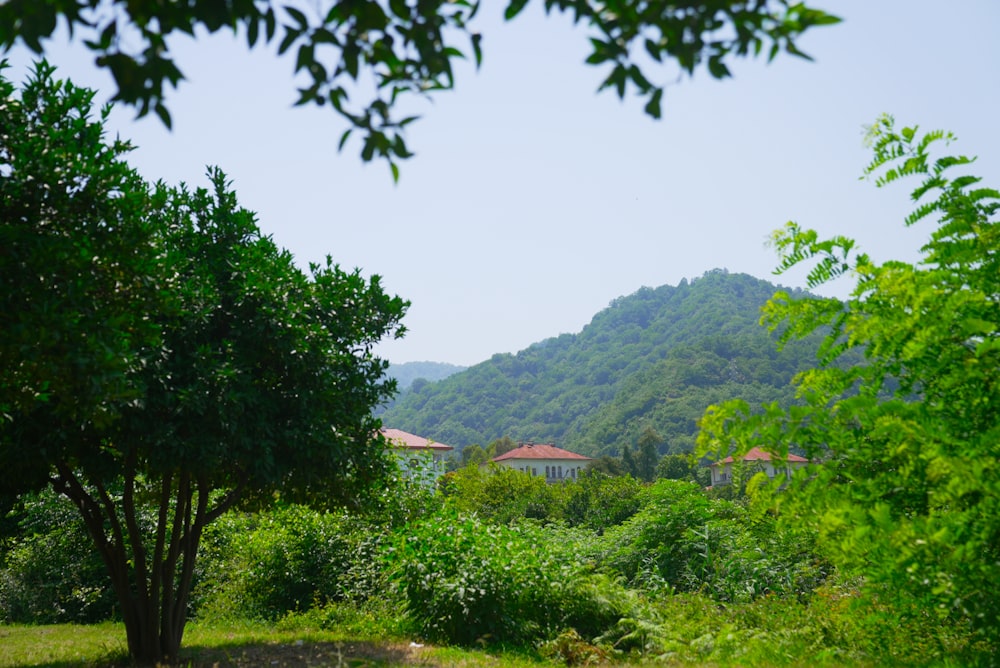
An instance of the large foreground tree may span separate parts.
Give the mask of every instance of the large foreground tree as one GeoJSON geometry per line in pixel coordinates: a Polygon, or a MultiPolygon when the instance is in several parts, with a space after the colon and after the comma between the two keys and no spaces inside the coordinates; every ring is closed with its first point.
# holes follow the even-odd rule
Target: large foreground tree
{"type": "Polygon", "coordinates": [[[801,405],[785,410],[775,406],[753,411],[744,401],[711,408],[702,421],[701,454],[743,453],[757,445],[783,456],[792,448],[803,449],[820,464],[802,472],[791,493],[778,495],[783,507],[795,521],[812,524],[841,566],[863,576],[878,601],[895,603],[899,612],[954,619],[980,632],[985,641],[1000,647],[1000,601],[995,594],[1000,578],[1000,220],[1000,192],[969,173],[970,158],[932,153],[939,143],[953,138],[944,132],[919,133],[916,128],[897,129],[890,117],[881,118],[870,131],[875,158],[865,171],[881,186],[912,177],[920,182],[911,195],[918,208],[906,219],[906,225],[932,225],[919,263],[873,261],[845,237],[822,240],[816,233],[791,223],[775,236],[783,270],[810,263],[809,287],[817,287],[842,275],[857,281],[848,301],[816,297],[795,299],[778,292],[765,309],[764,320],[787,340],[817,331],[826,334],[819,367],[798,377],[801,405]],[[838,364],[851,349],[864,352],[863,364],[838,364]]]}
{"type": "MultiPolygon", "coordinates": [[[[0,4],[0,47],[9,48],[20,41],[41,55],[44,40],[53,34],[61,18],[72,32],[82,32],[98,66],[108,69],[119,87],[114,99],[137,107],[140,116],[153,110],[170,126],[165,86],[177,86],[184,76],[170,55],[168,40],[172,34],[228,29],[244,34],[249,45],[277,40],[279,53],[295,52],[295,73],[302,72],[299,104],[328,104],[349,123],[344,141],[354,129],[364,133],[361,157],[407,158],[410,154],[401,132],[413,118],[393,115],[393,106],[402,94],[424,95],[454,87],[453,62],[471,53],[478,65],[482,57],[481,36],[472,25],[480,6],[479,0],[317,0],[253,0],[164,2],[160,0],[9,0],[0,4]],[[371,96],[363,92],[370,82],[376,86],[371,96]]],[[[571,14],[576,22],[587,26],[592,51],[586,63],[610,68],[600,88],[613,88],[621,98],[630,88],[647,99],[646,113],[659,118],[665,86],[680,74],[692,75],[702,66],[716,79],[730,76],[727,60],[765,53],[770,60],[781,52],[804,57],[795,42],[808,28],[839,22],[834,16],[791,0],[698,0],[690,3],[641,0],[542,0],[546,11],[571,14]],[[646,75],[653,62],[674,65],[655,75],[646,75]]],[[[527,6],[528,0],[508,0],[504,17],[512,20],[527,6]]]]}
{"type": "Polygon", "coordinates": [[[368,280],[328,262],[305,273],[256,226],[253,214],[239,207],[222,172],[210,169],[211,191],[148,185],[123,162],[128,145],[104,140],[103,117],[92,119],[92,93],[54,79],[52,69],[42,63],[17,97],[13,85],[0,77],[0,299],[0,496],[7,499],[49,485],[75,503],[111,576],[134,659],[150,663],[178,656],[199,543],[205,525],[239,503],[267,502],[276,495],[328,505],[353,503],[380,487],[391,466],[371,409],[390,396],[395,384],[383,376],[388,364],[373,355],[372,346],[384,336],[400,333],[406,302],[383,293],[377,277],[368,280]]]}

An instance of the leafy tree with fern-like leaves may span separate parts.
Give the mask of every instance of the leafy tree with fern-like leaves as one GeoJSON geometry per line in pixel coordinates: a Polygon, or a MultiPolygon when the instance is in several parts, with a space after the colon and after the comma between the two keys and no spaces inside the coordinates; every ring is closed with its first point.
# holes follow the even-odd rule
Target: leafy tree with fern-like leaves
{"type": "Polygon", "coordinates": [[[791,493],[780,495],[785,516],[813,525],[840,567],[864,576],[870,595],[934,618],[952,618],[975,629],[995,649],[1000,643],[1000,601],[994,592],[1000,579],[1000,226],[997,219],[1000,193],[969,172],[973,160],[964,156],[937,156],[932,150],[954,138],[941,130],[922,134],[914,126],[898,129],[890,116],[884,116],[868,132],[875,157],[864,171],[880,187],[910,178],[919,181],[911,196],[917,207],[904,223],[930,226],[920,262],[876,262],[856,249],[854,241],[841,236],[825,240],[791,222],[773,238],[781,259],[779,272],[810,263],[809,287],[817,287],[843,275],[856,281],[848,301],[777,293],[765,309],[765,321],[788,341],[818,331],[826,333],[817,368],[798,377],[798,392],[804,403],[784,410],[774,405],[755,411],[746,402],[734,401],[711,408],[702,420],[700,454],[743,453],[756,444],[781,456],[798,447],[822,463],[796,475],[791,493]],[[863,351],[864,362],[846,367],[834,363],[853,350],[863,351]]]}

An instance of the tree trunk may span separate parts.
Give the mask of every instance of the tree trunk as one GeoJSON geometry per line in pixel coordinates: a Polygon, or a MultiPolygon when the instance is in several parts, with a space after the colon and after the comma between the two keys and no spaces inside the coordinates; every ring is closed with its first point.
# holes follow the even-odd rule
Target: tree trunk
{"type": "Polygon", "coordinates": [[[189,473],[165,474],[160,481],[156,528],[154,536],[143,536],[134,501],[136,479],[133,458],[126,458],[122,498],[119,504],[99,481],[86,487],[66,462],[57,465],[58,475],[50,480],[56,491],[68,497],[76,506],[84,519],[88,532],[108,569],[121,610],[131,659],[138,664],[149,665],[177,661],[187,617],[187,605],[193,582],[194,569],[203,529],[239,501],[247,482],[247,475],[241,474],[235,487],[212,508],[207,508],[211,487],[205,478],[195,478],[189,473]],[[152,556],[147,552],[148,539],[153,543],[152,556]]]}
{"type": "Polygon", "coordinates": [[[187,615],[171,616],[172,607],[162,600],[149,598],[144,606],[135,596],[128,595],[124,597],[119,594],[130,657],[136,663],[142,665],[152,665],[177,662],[187,615]],[[179,618],[179,623],[174,622],[179,618]]]}
{"type": "Polygon", "coordinates": [[[152,559],[147,562],[147,553],[133,501],[134,476],[126,474],[124,492],[119,505],[99,483],[88,491],[69,467],[64,464],[58,468],[60,475],[52,481],[56,490],[70,498],[81,512],[88,530],[109,572],[122,614],[130,657],[135,663],[152,665],[177,659],[186,620],[186,604],[192,583],[193,566],[205,521],[218,515],[205,513],[207,491],[198,489],[198,515],[192,518],[192,500],[195,490],[185,475],[173,490],[172,476],[166,476],[162,482],[161,505],[155,539],[156,545],[152,559]],[[168,528],[171,492],[175,512],[168,528]],[[178,559],[182,565],[182,572],[177,572],[178,559]]]}

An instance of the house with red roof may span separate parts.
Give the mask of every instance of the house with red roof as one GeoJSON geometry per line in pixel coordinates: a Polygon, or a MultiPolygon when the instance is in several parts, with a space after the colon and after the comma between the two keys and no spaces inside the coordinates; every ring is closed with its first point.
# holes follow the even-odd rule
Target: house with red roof
{"type": "Polygon", "coordinates": [[[453,451],[453,447],[397,429],[389,428],[382,428],[381,433],[391,445],[399,463],[401,470],[406,474],[428,484],[432,484],[441,475],[445,472],[445,458],[448,452],[453,451]]]}
{"type": "Polygon", "coordinates": [[[790,478],[794,470],[805,467],[809,464],[809,460],[803,457],[789,453],[783,460],[778,458],[758,447],[754,447],[741,457],[730,456],[718,462],[710,464],[712,486],[723,486],[731,483],[733,475],[733,465],[737,462],[742,462],[746,464],[756,464],[770,479],[779,476],[790,478]]]}
{"type": "Polygon", "coordinates": [[[546,482],[553,483],[577,479],[590,464],[591,458],[548,444],[525,443],[513,450],[492,459],[495,464],[536,476],[544,476],[546,482]]]}

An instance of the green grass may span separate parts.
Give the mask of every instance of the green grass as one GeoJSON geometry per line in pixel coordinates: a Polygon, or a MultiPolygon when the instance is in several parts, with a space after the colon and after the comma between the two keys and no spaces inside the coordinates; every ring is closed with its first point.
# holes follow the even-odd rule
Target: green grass
{"type": "MultiPolygon", "coordinates": [[[[522,668],[565,665],[555,657],[562,656],[578,665],[590,659],[609,665],[644,665],[818,668],[850,665],[862,668],[923,665],[948,667],[994,663],[988,650],[959,629],[914,616],[902,618],[876,604],[856,598],[852,592],[823,589],[809,604],[769,596],[749,604],[722,606],[700,595],[671,595],[652,602],[642,618],[621,620],[614,645],[593,645],[569,632],[540,648],[478,648],[440,647],[411,642],[417,636],[404,618],[383,607],[364,609],[333,605],[289,615],[275,623],[215,619],[188,623],[178,665],[196,668],[223,667],[424,666],[522,668]]],[[[55,668],[129,666],[123,625],[106,623],[92,625],[0,626],[0,668],[50,666],[55,668]]]]}
{"type": "Polygon", "coordinates": [[[127,661],[127,649],[125,640],[124,627],[119,624],[105,623],[87,626],[67,625],[23,626],[0,626],[0,666],[6,668],[12,666],[67,666],[110,665],[127,661]]]}
{"type": "MultiPolygon", "coordinates": [[[[370,639],[345,636],[341,630],[282,629],[254,623],[204,624],[193,622],[187,625],[179,665],[195,667],[255,666],[391,666],[410,665],[473,668],[488,666],[507,668],[536,667],[547,664],[543,659],[520,653],[491,654],[486,652],[449,647],[422,646],[401,638],[370,639]]],[[[129,666],[126,648],[124,627],[120,624],[105,623],[93,625],[0,626],[0,668],[51,667],[55,668],[129,666]]]]}

